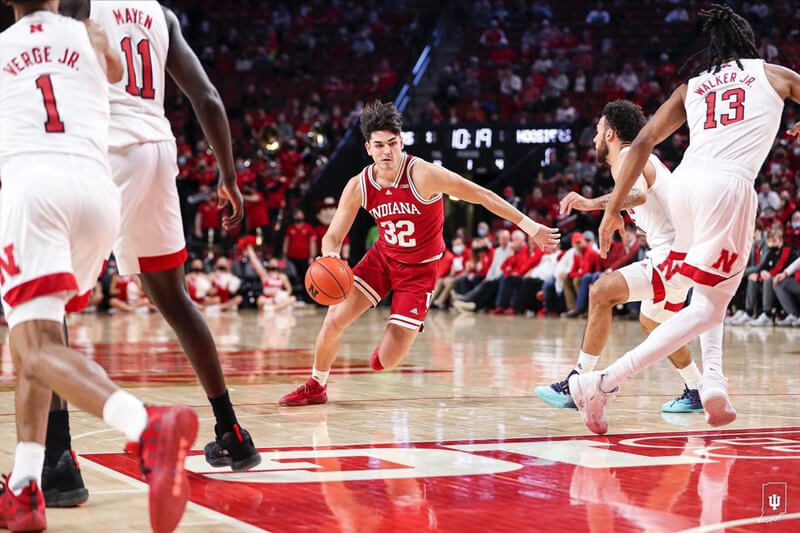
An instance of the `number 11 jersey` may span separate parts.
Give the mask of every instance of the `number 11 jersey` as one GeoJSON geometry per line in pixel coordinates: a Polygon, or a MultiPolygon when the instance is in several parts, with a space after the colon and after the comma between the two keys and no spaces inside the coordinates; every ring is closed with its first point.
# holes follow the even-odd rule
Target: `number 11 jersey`
{"type": "Polygon", "coordinates": [[[165,115],[164,107],[166,68],[169,45],[169,32],[162,6],[156,1],[136,1],[91,0],[91,18],[102,26],[108,37],[110,46],[120,52],[125,73],[121,81],[112,85],[110,91],[111,121],[109,144],[112,148],[119,148],[134,144],[174,140],[170,124],[165,115]]]}
{"type": "Polygon", "coordinates": [[[360,176],[363,207],[373,216],[379,229],[379,238],[376,244],[387,257],[406,264],[420,264],[438,260],[443,254],[445,247],[443,236],[443,224],[444,220],[442,195],[438,194],[426,201],[416,189],[411,174],[411,168],[420,160],[413,156],[403,153],[403,159],[393,184],[389,187],[383,187],[377,183],[373,173],[373,165],[366,167],[360,176]]]}

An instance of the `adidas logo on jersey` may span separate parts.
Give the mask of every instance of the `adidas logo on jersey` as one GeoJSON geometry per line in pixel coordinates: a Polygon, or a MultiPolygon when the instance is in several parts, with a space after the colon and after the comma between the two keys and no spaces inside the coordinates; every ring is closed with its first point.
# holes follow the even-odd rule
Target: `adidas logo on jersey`
{"type": "Polygon", "coordinates": [[[410,313],[414,314],[416,314],[414,315],[419,314],[418,309],[415,307],[410,310],[410,313]]]}
{"type": "Polygon", "coordinates": [[[391,190],[387,189],[386,191],[386,195],[388,196],[393,194],[392,193],[391,190]]]}

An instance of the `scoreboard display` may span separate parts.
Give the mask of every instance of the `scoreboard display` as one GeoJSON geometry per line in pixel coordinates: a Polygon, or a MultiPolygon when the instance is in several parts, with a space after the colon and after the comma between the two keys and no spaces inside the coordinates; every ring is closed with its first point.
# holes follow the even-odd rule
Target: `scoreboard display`
{"type": "Polygon", "coordinates": [[[412,127],[402,133],[404,144],[410,153],[461,174],[496,174],[513,165],[537,146],[544,148],[567,144],[576,139],[576,133],[568,125],[539,124],[531,126],[509,125],[472,126],[466,125],[438,125],[423,127],[412,127]]]}

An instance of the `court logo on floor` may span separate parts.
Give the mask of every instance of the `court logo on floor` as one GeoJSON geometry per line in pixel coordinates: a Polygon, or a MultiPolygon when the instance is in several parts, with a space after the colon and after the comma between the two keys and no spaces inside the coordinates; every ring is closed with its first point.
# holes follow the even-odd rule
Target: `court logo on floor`
{"type": "Polygon", "coordinates": [[[787,497],[788,491],[786,482],[767,482],[762,485],[762,522],[770,522],[775,520],[781,515],[786,514],[787,510],[787,497]]]}

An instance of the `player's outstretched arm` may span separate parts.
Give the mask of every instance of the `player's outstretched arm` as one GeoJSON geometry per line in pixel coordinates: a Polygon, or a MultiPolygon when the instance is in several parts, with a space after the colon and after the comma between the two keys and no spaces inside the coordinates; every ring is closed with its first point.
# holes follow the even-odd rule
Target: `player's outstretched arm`
{"type": "Polygon", "coordinates": [[[623,203],[639,176],[641,176],[649,157],[655,146],[666,139],[679,128],[687,120],[684,105],[687,88],[687,84],[683,84],[672,93],[668,100],[661,105],[654,116],[642,129],[634,140],[623,162],[618,176],[599,229],[599,240],[601,257],[606,258],[611,245],[614,232],[618,231],[624,236],[624,223],[619,213],[623,208],[623,203]]]}
{"type": "Polygon", "coordinates": [[[170,75],[184,94],[188,97],[197,116],[203,131],[216,156],[221,174],[218,189],[219,205],[231,204],[233,211],[232,215],[223,217],[223,226],[229,230],[241,223],[244,213],[242,196],[237,185],[230,130],[227,115],[220,95],[209,79],[199,60],[182,35],[179,22],[175,14],[170,9],[163,7],[168,28],[170,40],[166,68],[170,75]]]}
{"type": "Polygon", "coordinates": [[[121,80],[124,74],[122,63],[119,53],[111,49],[108,39],[104,31],[99,25],[88,19],[83,20],[84,25],[85,24],[90,41],[94,49],[101,66],[106,74],[107,80],[111,83],[115,83],[121,80]]]}
{"type": "Polygon", "coordinates": [[[557,229],[544,226],[535,222],[508,203],[495,193],[470,181],[447,169],[421,160],[412,170],[415,185],[424,196],[430,197],[441,192],[461,199],[468,202],[481,205],[493,213],[515,224],[528,234],[539,247],[549,250],[554,250],[558,248],[560,235],[557,229]]]}
{"type": "Polygon", "coordinates": [[[360,177],[357,176],[350,179],[342,192],[337,209],[327,231],[322,239],[320,252],[322,256],[331,256],[340,257],[342,247],[345,239],[351,228],[359,209],[362,204],[362,193],[360,183],[360,177]]]}
{"type": "Polygon", "coordinates": [[[268,274],[266,270],[263,266],[260,260],[252,246],[248,245],[246,251],[252,265],[260,280],[264,282],[268,276],[268,274]]]}
{"type": "MultiPolygon", "coordinates": [[[[569,213],[573,210],[580,211],[596,211],[605,209],[611,197],[611,193],[590,199],[572,191],[563,198],[560,203],[560,214],[564,215],[569,213]]],[[[631,190],[624,200],[622,209],[631,209],[646,203],[646,191],[637,183],[631,190]]]]}

